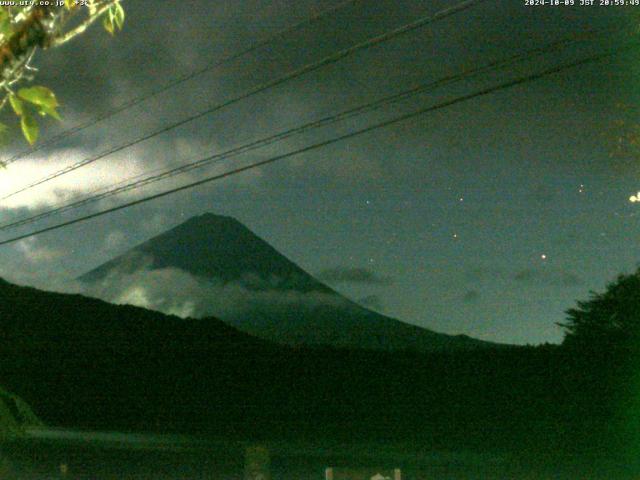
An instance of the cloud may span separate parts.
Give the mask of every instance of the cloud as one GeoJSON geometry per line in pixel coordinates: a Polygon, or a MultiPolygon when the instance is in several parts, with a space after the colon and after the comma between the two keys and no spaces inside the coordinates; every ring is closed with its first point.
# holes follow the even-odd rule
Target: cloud
{"type": "Polygon", "coordinates": [[[471,283],[484,282],[488,281],[493,282],[499,281],[504,282],[515,282],[521,285],[535,286],[546,285],[568,287],[582,285],[584,282],[579,276],[569,270],[547,266],[542,266],[537,268],[526,268],[516,271],[510,269],[495,267],[479,267],[470,269],[465,272],[466,280],[471,283]]]}
{"type": "Polygon", "coordinates": [[[157,212],[152,215],[148,217],[143,218],[140,224],[142,230],[151,234],[155,234],[162,231],[166,230],[170,225],[171,219],[166,215],[162,212],[157,212]]]}
{"type": "Polygon", "coordinates": [[[127,242],[127,237],[123,231],[119,230],[114,230],[107,234],[104,241],[104,248],[107,252],[111,253],[116,252],[123,248],[127,242]]]}
{"type": "MultiPolygon", "coordinates": [[[[140,174],[143,170],[139,163],[130,161],[123,163],[110,158],[109,162],[97,162],[89,167],[79,169],[10,197],[0,203],[0,208],[6,212],[17,209],[23,209],[34,210],[67,202],[85,194],[89,194],[113,185],[132,175],[140,174]]],[[[80,161],[90,157],[91,153],[86,149],[71,149],[57,150],[50,154],[33,155],[29,158],[8,166],[0,177],[0,196],[11,194],[17,190],[80,161]]]]}
{"type": "Polygon", "coordinates": [[[22,253],[24,257],[28,262],[33,263],[49,262],[57,259],[64,255],[64,251],[47,246],[38,245],[36,238],[32,237],[20,241],[17,243],[15,248],[22,253]]]}
{"type": "Polygon", "coordinates": [[[319,280],[329,283],[347,283],[358,284],[381,285],[389,285],[393,283],[391,278],[386,276],[381,276],[366,268],[356,267],[337,267],[321,271],[316,276],[319,280]]]}
{"type": "MultiPolygon", "coordinates": [[[[136,27],[109,38],[100,27],[90,29],[79,41],[83,48],[78,49],[75,42],[37,57],[38,82],[51,87],[64,104],[62,125],[44,124],[43,138],[86,121],[176,78],[177,72],[198,70],[246,47],[246,43],[273,33],[273,29],[290,25],[316,12],[317,8],[304,2],[294,8],[289,5],[275,3],[266,8],[261,0],[250,0],[236,4],[225,2],[217,4],[201,1],[159,5],[150,16],[143,3],[132,2],[127,8],[127,21],[136,27]],[[167,35],[167,28],[176,30],[181,35],[167,35]],[[74,75],[60,76],[61,69],[74,75]],[[214,37],[216,42],[201,42],[214,37]]],[[[70,199],[154,168],[188,162],[318,118],[319,113],[334,112],[335,103],[326,92],[327,83],[310,75],[305,81],[312,87],[298,92],[297,88],[277,89],[218,111],[82,169],[83,174],[73,174],[3,203],[0,207],[37,209],[70,199]]],[[[241,62],[211,71],[102,122],[95,127],[67,137],[52,150],[46,148],[30,156],[31,160],[19,162],[20,167],[12,178],[3,173],[7,188],[0,183],[0,196],[32,180],[94,154],[128,142],[200,112],[273,79],[274,73],[305,64],[317,55],[329,54],[322,42],[314,41],[302,31],[294,35],[305,47],[292,49],[276,40],[273,46],[242,58],[241,62]]],[[[372,160],[367,152],[344,161],[337,154],[332,162],[311,162],[304,158],[301,163],[312,172],[321,170],[326,178],[352,178],[374,171],[376,176],[383,176],[384,158],[372,160]]],[[[254,169],[221,182],[240,188],[253,187],[271,180],[263,169],[254,169]]],[[[256,160],[310,144],[311,138],[292,138],[259,153],[256,160]]],[[[184,175],[167,187],[201,178],[204,170],[197,170],[194,175],[184,175]]],[[[8,149],[8,155],[27,149],[22,140],[8,149]]],[[[284,166],[295,167],[293,159],[284,166]]]]}
{"type": "Polygon", "coordinates": [[[279,280],[258,286],[253,282],[224,282],[197,277],[177,268],[150,269],[151,259],[140,256],[133,263],[112,271],[104,278],[92,284],[77,283],[75,292],[102,299],[114,304],[128,304],[179,316],[183,318],[213,316],[224,318],[236,317],[259,306],[263,311],[266,307],[272,310],[288,310],[292,306],[312,309],[321,306],[333,306],[348,307],[352,305],[340,297],[330,293],[314,291],[308,292],[270,288],[271,284],[287,283],[279,280]],[[132,265],[136,270],[131,272],[132,265]]]}
{"type": "Polygon", "coordinates": [[[480,298],[480,293],[476,290],[468,290],[463,294],[462,299],[464,302],[469,303],[473,303],[479,300],[480,298]]]}
{"type": "Polygon", "coordinates": [[[530,268],[519,271],[512,276],[513,280],[521,284],[530,285],[548,285],[568,287],[581,285],[584,282],[575,274],[566,270],[543,268],[538,268],[536,269],[530,268]]]}
{"type": "Polygon", "coordinates": [[[68,271],[68,263],[64,260],[69,251],[61,245],[55,245],[47,243],[41,238],[31,237],[0,249],[0,277],[14,284],[29,286],[45,290],[66,289],[71,277],[68,271]]]}
{"type": "MultiPolygon", "coordinates": [[[[63,206],[73,201],[125,186],[133,182],[173,168],[179,163],[199,159],[207,152],[217,151],[216,147],[195,140],[188,145],[183,138],[171,139],[162,139],[154,145],[139,145],[69,172],[0,201],[0,222],[6,222],[56,207],[63,206]]],[[[0,177],[0,197],[13,193],[20,189],[86,160],[109,148],[102,147],[95,152],[82,148],[58,149],[48,153],[38,153],[8,166],[0,177]]],[[[203,175],[207,176],[220,173],[229,168],[231,160],[178,175],[90,203],[94,207],[104,208],[201,179],[203,175]]],[[[144,220],[146,226],[152,219],[155,224],[162,222],[155,218],[144,220]]],[[[247,182],[246,176],[235,183],[247,182]]]]}
{"type": "Polygon", "coordinates": [[[365,307],[380,311],[384,310],[384,306],[381,297],[377,295],[368,295],[358,300],[357,303],[365,307]]]}
{"type": "Polygon", "coordinates": [[[471,283],[482,282],[488,280],[505,280],[511,275],[507,270],[493,266],[478,266],[476,267],[464,269],[463,273],[466,281],[471,283]]]}

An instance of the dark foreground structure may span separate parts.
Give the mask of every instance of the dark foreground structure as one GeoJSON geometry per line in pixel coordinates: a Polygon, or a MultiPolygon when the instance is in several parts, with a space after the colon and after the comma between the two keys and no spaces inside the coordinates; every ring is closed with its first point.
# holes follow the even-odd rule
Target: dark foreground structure
{"type": "Polygon", "coordinates": [[[83,432],[63,430],[31,429],[23,436],[3,441],[2,450],[7,467],[2,478],[21,480],[59,479],[98,480],[108,479],[165,480],[217,479],[226,480],[290,479],[311,480],[364,480],[387,478],[394,480],[515,479],[601,479],[612,480],[637,478],[637,472],[632,465],[619,460],[601,458],[597,461],[579,457],[540,457],[491,453],[425,451],[408,444],[385,444],[377,442],[350,444],[275,442],[224,442],[186,436],[83,432]]]}
{"type": "Polygon", "coordinates": [[[183,319],[129,306],[116,306],[82,296],[54,294],[0,282],[0,335],[0,384],[26,402],[46,425],[65,430],[28,430],[26,435],[5,436],[1,450],[20,478],[135,479],[245,478],[247,448],[258,445],[266,448],[271,479],[323,478],[327,468],[401,469],[403,479],[547,479],[638,479],[640,388],[637,352],[605,346],[597,349],[551,346],[485,349],[428,353],[281,346],[247,335],[213,318],[183,319]],[[152,432],[155,436],[85,434],[81,432],[152,432]],[[190,435],[187,445],[173,435],[190,435]]]}

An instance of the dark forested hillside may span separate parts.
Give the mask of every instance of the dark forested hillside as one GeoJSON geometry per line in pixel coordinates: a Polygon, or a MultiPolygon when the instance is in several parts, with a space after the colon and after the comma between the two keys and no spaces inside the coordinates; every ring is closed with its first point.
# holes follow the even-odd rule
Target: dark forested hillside
{"type": "Polygon", "coordinates": [[[555,449],[568,445],[565,436],[575,428],[592,428],[612,417],[607,400],[616,384],[584,368],[585,361],[557,347],[521,348],[426,354],[403,352],[392,353],[330,348],[293,348],[277,346],[242,333],[213,318],[181,319],[134,307],[118,306],[80,296],[50,293],[0,282],[0,384],[24,398],[49,425],[103,429],[197,432],[228,438],[327,438],[347,440],[371,438],[418,441],[429,447],[506,447],[555,449]]]}

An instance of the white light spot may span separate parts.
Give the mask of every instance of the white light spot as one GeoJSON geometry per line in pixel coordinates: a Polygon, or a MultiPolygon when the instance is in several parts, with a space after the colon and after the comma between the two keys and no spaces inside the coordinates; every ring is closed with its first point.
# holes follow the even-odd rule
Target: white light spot
{"type": "Polygon", "coordinates": [[[542,260],[546,260],[547,259],[547,255],[546,254],[542,254],[541,257],[542,260]]]}

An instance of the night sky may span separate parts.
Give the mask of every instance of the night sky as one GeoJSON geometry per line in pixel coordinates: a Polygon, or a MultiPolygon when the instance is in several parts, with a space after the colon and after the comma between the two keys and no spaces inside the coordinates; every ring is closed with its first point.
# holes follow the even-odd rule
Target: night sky
{"type": "MultiPolygon", "coordinates": [[[[519,343],[560,342],[564,311],[623,272],[633,271],[640,260],[638,204],[628,200],[640,190],[640,154],[631,148],[615,153],[616,139],[638,124],[640,49],[629,53],[472,100],[300,156],[201,187],[0,248],[0,275],[10,280],[47,289],[73,289],[72,279],[135,245],[198,214],[209,212],[234,216],[285,255],[347,296],[390,316],[444,333],[462,333],[485,340],[519,343]]],[[[523,0],[488,0],[478,6],[355,55],[7,200],[0,205],[0,223],[16,219],[140,174],[184,163],[411,87],[537,47],[566,36],[605,28],[604,34],[513,67],[433,91],[384,110],[302,135],[217,165],[45,221],[0,234],[6,238],[237,166],[286,152],[423,106],[437,103],[519,76],[626,43],[639,23],[640,7],[526,7],[523,0]]],[[[243,49],[273,33],[338,3],[318,0],[126,1],[126,29],[112,38],[99,27],[62,48],[37,54],[37,83],[52,87],[62,104],[63,124],[45,124],[44,138],[89,119],[159,85],[243,49]]],[[[8,193],[60,168],[181,119],[338,50],[456,3],[452,1],[358,0],[323,20],[229,65],[214,70],[92,128],[16,162],[0,173],[0,193],[8,193]]],[[[5,156],[25,149],[25,143],[16,135],[5,156]]]]}

